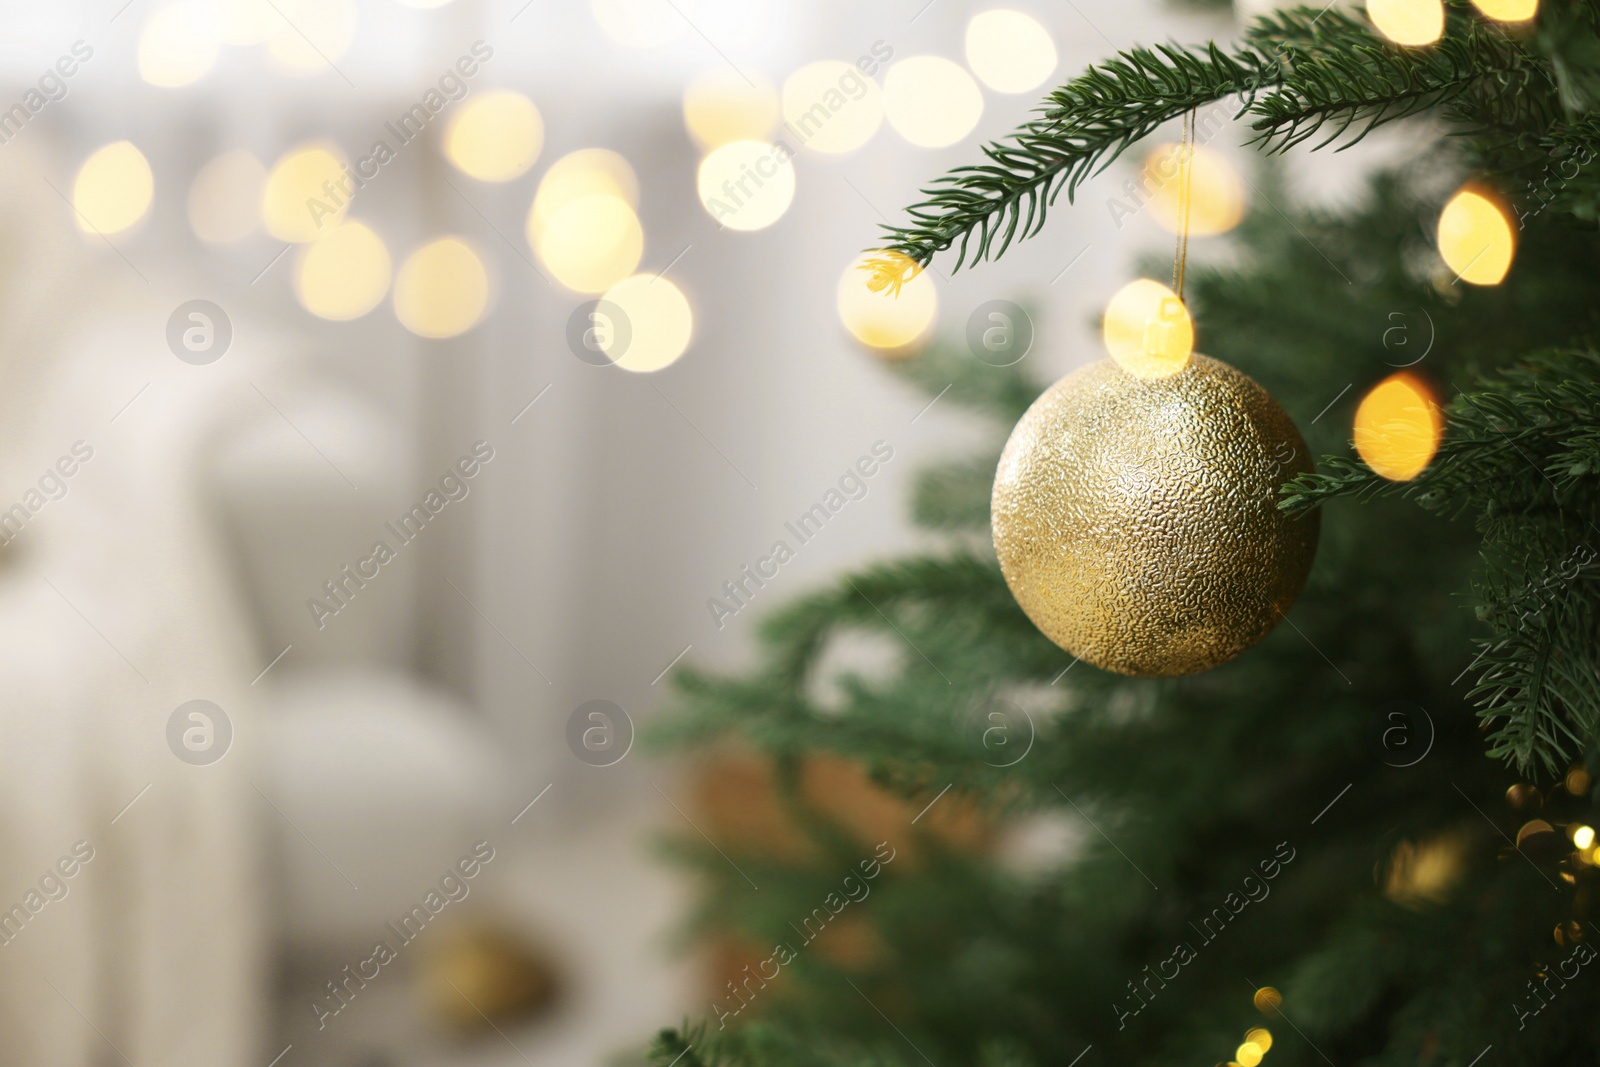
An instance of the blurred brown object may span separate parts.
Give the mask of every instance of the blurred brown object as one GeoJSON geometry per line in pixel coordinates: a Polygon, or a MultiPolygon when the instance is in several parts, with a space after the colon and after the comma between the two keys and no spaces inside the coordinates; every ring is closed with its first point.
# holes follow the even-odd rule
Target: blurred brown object
{"type": "MultiPolygon", "coordinates": [[[[926,797],[907,801],[874,784],[860,764],[834,755],[807,757],[801,771],[801,797],[824,817],[839,825],[863,846],[865,858],[879,842],[887,842],[896,850],[895,869],[914,866],[919,856],[919,837],[931,836],[950,848],[981,850],[992,844],[994,825],[976,801],[953,790],[941,796],[932,788],[926,797]]],[[[727,748],[714,755],[698,774],[693,791],[694,805],[705,817],[708,833],[719,846],[781,862],[803,864],[819,855],[780,794],[772,759],[746,750],[727,748]]]]}
{"type": "Polygon", "coordinates": [[[426,1002],[434,1017],[451,1030],[468,1033],[539,1014],[553,1004],[559,989],[556,964],[548,955],[500,926],[475,922],[440,930],[441,937],[423,961],[419,979],[426,1002]]]}
{"type": "MultiPolygon", "coordinates": [[[[884,879],[915,866],[930,837],[947,848],[986,852],[995,840],[995,824],[975,800],[962,794],[930,788],[925,796],[906,801],[873,782],[860,764],[836,756],[806,758],[800,773],[800,794],[805,802],[860,843],[862,859],[869,859],[882,841],[894,848],[894,860],[883,868],[884,879]]],[[[798,866],[816,866],[822,858],[781,793],[772,759],[746,750],[725,747],[708,760],[696,777],[692,795],[704,829],[719,848],[798,866]]],[[[846,970],[864,974],[882,955],[885,947],[872,922],[869,898],[827,925],[808,950],[846,970]]],[[[709,951],[710,993],[732,1006],[738,1003],[728,991],[749,977],[774,949],[728,935],[713,942],[709,951]]],[[[766,997],[782,998],[785,979],[780,974],[752,1005],[757,1009],[766,997]]]]}

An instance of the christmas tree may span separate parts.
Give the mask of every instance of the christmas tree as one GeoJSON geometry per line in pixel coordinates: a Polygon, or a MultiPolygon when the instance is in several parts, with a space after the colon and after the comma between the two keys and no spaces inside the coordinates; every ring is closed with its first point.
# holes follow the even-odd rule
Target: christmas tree
{"type": "Polygon", "coordinates": [[[1238,238],[1247,255],[1225,268],[1191,266],[1183,292],[1206,354],[1249,374],[1284,405],[1316,457],[1316,472],[1283,477],[1278,508],[1321,515],[1321,543],[1307,585],[1282,625],[1230,663],[1178,679],[1137,678],[1096,670],[1048,640],[1013,599],[990,542],[990,496],[1003,439],[1047,383],[975,360],[962,343],[936,344],[896,372],[994,418],[993,449],[924,472],[912,502],[918,522],[948,535],[947,549],[854,572],[766,618],[760,668],[734,677],[686,672],[664,742],[685,751],[734,742],[770,761],[774,791],[804,847],[683,848],[710,888],[694,929],[747,951],[704,1019],[662,1032],[651,1054],[659,1065],[1243,1065],[1594,1063],[1599,1056],[1595,812],[1600,707],[1600,288],[1600,169],[1600,3],[1549,3],[1535,14],[1487,1],[1447,4],[1425,42],[1429,3],[1372,3],[1371,18],[1308,8],[1257,19],[1234,46],[1134,48],[1054,90],[1035,119],[938,183],[887,238],[881,283],[944,256],[971,267],[1040,232],[1081,183],[1163,125],[1220,105],[1249,124],[1263,154],[1339,148],[1381,125],[1407,119],[1420,148],[1410,166],[1376,175],[1358,206],[1338,213],[1292,209],[1269,164],[1238,238]],[[1428,329],[1434,339],[1421,366],[1441,398],[1442,441],[1421,470],[1397,474],[1352,453],[1352,427],[1361,395],[1419,357],[1428,329]],[[1441,262],[1432,224],[1467,181],[1501,204],[1516,237],[1514,262],[1498,285],[1441,262]],[[889,844],[815,786],[817,767],[857,765],[913,815],[889,844]],[[1024,865],[1005,841],[1050,816],[1070,818],[1082,837],[1066,858],[1024,865]],[[838,644],[879,638],[899,652],[870,668],[839,668],[838,644]],[[1394,348],[1395,312],[1416,332],[1411,350],[1394,348]]]}

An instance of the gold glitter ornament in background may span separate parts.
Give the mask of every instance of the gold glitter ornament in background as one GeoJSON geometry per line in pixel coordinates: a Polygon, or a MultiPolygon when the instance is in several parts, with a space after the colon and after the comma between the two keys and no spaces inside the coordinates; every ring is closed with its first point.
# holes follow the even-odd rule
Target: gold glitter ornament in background
{"type": "Polygon", "coordinates": [[[1135,676],[1181,676],[1215,667],[1241,653],[1270,631],[1299,594],[1312,564],[1318,533],[1317,515],[1293,519],[1277,508],[1281,485],[1312,467],[1306,446],[1287,414],[1259,384],[1229,365],[1195,353],[1184,370],[1164,378],[1139,378],[1108,358],[1068,374],[1037,399],[1014,429],[999,464],[992,499],[993,537],[1004,576],[1019,605],[1046,636],[1072,654],[1102,669],[1135,676]]]}

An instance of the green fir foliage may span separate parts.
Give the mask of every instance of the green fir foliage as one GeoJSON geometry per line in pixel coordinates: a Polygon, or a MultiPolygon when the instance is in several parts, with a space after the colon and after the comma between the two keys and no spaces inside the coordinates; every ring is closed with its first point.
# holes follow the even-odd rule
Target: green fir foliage
{"type": "Polygon", "coordinates": [[[945,546],[842,575],[761,620],[758,665],[727,676],[688,668],[656,744],[684,752],[733,742],[771,758],[781,799],[815,846],[802,860],[684,838],[672,850],[707,886],[689,935],[779,945],[872,846],[804,798],[799,768],[820,753],[852,759],[917,811],[949,789],[988,819],[984,844],[958,844],[922,823],[896,829],[917,859],[887,866],[852,915],[871,924],[873,951],[848,963],[804,947],[735,1019],[708,1003],[703,1020],[662,1032],[650,1053],[656,1067],[1175,1067],[1228,1062],[1251,1026],[1272,1031],[1265,1067],[1591,1064],[1599,1057],[1596,870],[1575,860],[1565,829],[1600,818],[1579,764],[1596,770],[1600,639],[1600,487],[1600,242],[1590,225],[1600,188],[1582,166],[1532,199],[1519,183],[1595,147],[1591,102],[1600,100],[1600,49],[1593,4],[1547,2],[1537,26],[1508,32],[1452,4],[1448,39],[1433,49],[1397,49],[1339,11],[1287,13],[1256,24],[1237,48],[1132,50],[1057,89],[1038,122],[940,186],[897,234],[897,249],[924,263],[949,246],[980,260],[1042,225],[1045,203],[1187,108],[1239,93],[1258,136],[1270,150],[1352,140],[1372,125],[1423,111],[1416,168],[1377,175],[1361,202],[1340,213],[1295,208],[1267,167],[1228,267],[1191,264],[1187,294],[1204,351],[1247,372],[1279,398],[1319,457],[1318,472],[1287,486],[1284,507],[1324,509],[1319,560],[1287,622],[1239,659],[1188,679],[1139,680],[1098,672],[1043,639],[1008,594],[987,536],[989,484],[1006,432],[1046,383],[1019,367],[984,366],[952,340],[896,368],[909,387],[967,407],[994,426],[988,449],[935,462],[915,484],[913,513],[945,546]],[[1363,391],[1408,364],[1449,399],[1445,443],[1431,468],[1411,483],[1383,482],[1352,455],[1349,427],[1363,391]],[[1500,287],[1467,287],[1438,265],[1428,232],[1444,195],[1471,172],[1501,182],[1523,215],[1515,267],[1500,287]],[[1054,826],[1077,842],[1040,862],[1019,859],[1017,834],[1054,826]],[[839,668],[835,647],[873,643],[891,652],[873,667],[839,668]],[[1018,712],[998,739],[985,729],[997,701],[1018,712]],[[1267,984],[1282,991],[1281,1010],[1259,1011],[1251,997],[1267,984]]]}

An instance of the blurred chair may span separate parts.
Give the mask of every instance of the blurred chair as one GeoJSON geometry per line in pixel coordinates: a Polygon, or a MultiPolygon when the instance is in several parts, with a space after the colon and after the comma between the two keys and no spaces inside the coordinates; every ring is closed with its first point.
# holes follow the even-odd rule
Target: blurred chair
{"type": "Polygon", "coordinates": [[[219,436],[210,467],[210,493],[221,514],[256,623],[262,664],[280,658],[262,679],[262,790],[272,809],[264,815],[275,828],[281,932],[290,948],[322,953],[345,946],[370,948],[388,922],[402,917],[475,842],[490,817],[508,818],[501,768],[479,714],[409,673],[415,579],[429,530],[403,545],[387,524],[398,522],[422,494],[408,487],[409,458],[393,423],[368,403],[331,385],[311,383],[219,436]],[[358,582],[348,577],[381,540],[397,557],[358,582]],[[312,601],[338,609],[336,614],[313,610],[312,601]]]}

